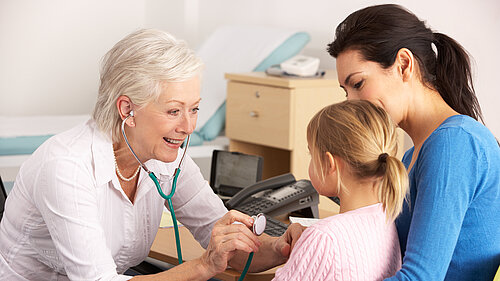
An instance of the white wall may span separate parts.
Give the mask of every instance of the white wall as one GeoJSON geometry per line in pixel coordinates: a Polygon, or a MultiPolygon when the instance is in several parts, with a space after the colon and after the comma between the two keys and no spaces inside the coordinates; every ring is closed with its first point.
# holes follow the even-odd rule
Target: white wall
{"type": "Polygon", "coordinates": [[[100,60],[105,53],[115,43],[127,34],[144,25],[145,6],[144,1],[131,0],[109,1],[90,0],[80,1],[52,0],[48,1],[24,0],[1,0],[0,6],[0,114],[10,116],[14,115],[79,114],[90,113],[95,102],[99,79],[99,70],[100,60]]]}
{"type": "MultiPolygon", "coordinates": [[[[3,115],[69,114],[76,113],[90,113],[97,93],[99,63],[102,56],[112,45],[126,34],[141,27],[154,27],[164,29],[187,41],[194,47],[199,46],[218,26],[226,24],[254,24],[297,28],[309,32],[313,38],[303,53],[320,57],[324,68],[333,68],[336,62],[325,52],[326,44],[333,39],[334,29],[348,14],[362,7],[374,4],[388,2],[360,0],[342,1],[320,0],[254,0],[250,1],[238,0],[155,0],[69,1],[3,0],[0,5],[0,109],[3,115]]],[[[500,77],[498,49],[500,45],[500,2],[496,0],[473,1],[457,0],[425,0],[417,1],[405,0],[396,2],[408,8],[429,24],[435,30],[449,35],[461,43],[475,59],[475,87],[489,128],[500,138],[500,101],[496,80],[500,77]]]]}

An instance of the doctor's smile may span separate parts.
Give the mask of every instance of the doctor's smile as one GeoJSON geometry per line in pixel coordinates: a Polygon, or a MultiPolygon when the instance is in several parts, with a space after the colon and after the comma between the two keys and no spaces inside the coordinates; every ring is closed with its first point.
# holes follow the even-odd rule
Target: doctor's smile
{"type": "Polygon", "coordinates": [[[174,144],[175,145],[179,144],[179,146],[176,147],[180,147],[180,144],[182,144],[182,142],[186,139],[179,139],[181,140],[177,139],[177,140],[164,137],[163,139],[170,144],[174,144]]]}

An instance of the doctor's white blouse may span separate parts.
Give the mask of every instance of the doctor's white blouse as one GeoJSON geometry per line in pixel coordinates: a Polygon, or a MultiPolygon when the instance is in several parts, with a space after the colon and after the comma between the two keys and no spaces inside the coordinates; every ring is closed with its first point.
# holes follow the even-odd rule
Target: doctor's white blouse
{"type": "MultiPolygon", "coordinates": [[[[51,138],[38,148],[22,166],[16,179],[15,184],[7,199],[3,218],[0,225],[0,280],[129,280],[130,276],[119,275],[130,267],[138,264],[146,258],[158,230],[165,201],[158,193],[154,184],[147,174],[141,170],[134,205],[120,187],[116,174],[111,140],[98,130],[94,121],[90,121],[51,138]]],[[[204,179],[194,161],[186,155],[178,181],[176,192],[172,199],[177,219],[187,227],[204,248],[208,245],[213,224],[228,211],[204,179]]],[[[155,160],[148,161],[145,165],[161,179],[170,179],[160,183],[164,193],[170,194],[172,175],[182,156],[182,149],[173,163],[166,163],[155,160]]]]}

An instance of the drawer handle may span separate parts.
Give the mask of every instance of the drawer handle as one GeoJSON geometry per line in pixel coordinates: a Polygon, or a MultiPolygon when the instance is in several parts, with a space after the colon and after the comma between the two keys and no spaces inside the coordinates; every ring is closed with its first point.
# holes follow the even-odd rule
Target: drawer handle
{"type": "Polygon", "coordinates": [[[259,91],[256,91],[255,94],[256,98],[259,98],[260,96],[260,95],[259,91]]]}
{"type": "Polygon", "coordinates": [[[256,119],[259,115],[258,112],[254,111],[252,111],[249,113],[250,117],[255,117],[256,119]]]}

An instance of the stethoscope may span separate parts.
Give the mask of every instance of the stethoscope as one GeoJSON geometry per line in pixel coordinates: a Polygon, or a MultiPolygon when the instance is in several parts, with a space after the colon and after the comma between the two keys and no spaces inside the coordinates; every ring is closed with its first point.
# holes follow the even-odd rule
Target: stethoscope
{"type": "MultiPolygon", "coordinates": [[[[190,135],[188,135],[185,148],[182,156],[177,168],[175,169],[173,178],[171,191],[169,195],[164,194],[159,183],[158,179],[155,174],[146,167],[138,157],[128,141],[125,131],[125,126],[126,120],[130,117],[134,117],[134,113],[132,109],[129,114],[122,122],[121,127],[121,131],[127,146],[140,165],[153,181],[161,197],[167,200],[169,207],[173,223],[176,241],[176,245],[179,265],[183,263],[179,232],[176,218],[171,198],[172,198],[175,192],[178,178],[181,169],[180,168],[186,153],[190,139],[190,135]]],[[[254,221],[252,228],[253,233],[259,236],[264,232],[266,224],[266,219],[263,214],[259,214],[251,217],[255,220],[254,221]]],[[[254,254],[252,251],[248,257],[247,261],[238,281],[243,280],[250,266],[254,254]]]]}
{"type": "Polygon", "coordinates": [[[126,118],[122,122],[121,127],[121,131],[125,141],[129,149],[133,155],[140,165],[145,171],[153,181],[161,197],[167,200],[171,215],[173,223],[176,241],[176,246],[178,257],[179,264],[183,263],[179,232],[176,218],[171,198],[172,198],[176,190],[177,180],[181,170],[180,168],[186,153],[189,144],[190,138],[190,134],[188,136],[185,148],[182,156],[177,168],[175,169],[173,178],[171,191],[169,195],[166,195],[162,190],[158,179],[155,174],[146,167],[144,163],[143,164],[132,148],[129,142],[125,133],[125,124],[126,120],[130,117],[134,117],[133,109],[126,118]]]}

